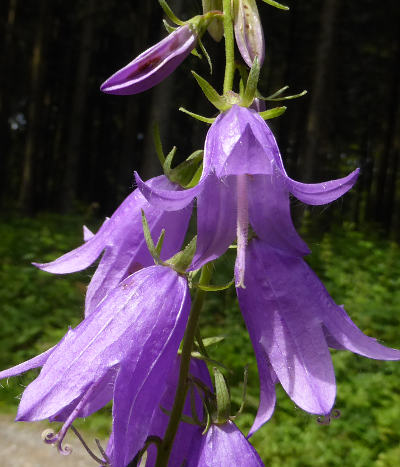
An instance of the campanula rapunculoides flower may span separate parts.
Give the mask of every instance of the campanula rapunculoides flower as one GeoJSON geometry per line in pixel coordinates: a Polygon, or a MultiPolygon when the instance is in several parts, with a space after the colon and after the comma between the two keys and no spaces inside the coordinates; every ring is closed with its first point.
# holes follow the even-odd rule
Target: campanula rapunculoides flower
{"type": "MultiPolygon", "coordinates": [[[[191,214],[191,209],[187,208],[177,212],[166,212],[150,205],[137,188],[121,204],[110,219],[106,220],[97,233],[93,235],[85,228],[85,240],[84,244],[50,263],[34,264],[41,269],[56,274],[62,274],[80,271],[88,267],[104,252],[96,271],[91,280],[86,295],[85,316],[89,315],[109,291],[115,287],[124,279],[138,269],[155,264],[147,248],[143,232],[141,213],[142,208],[145,213],[153,238],[156,242],[163,228],[166,232],[160,259],[166,260],[178,252],[184,239],[191,214]]],[[[164,176],[159,176],[147,181],[151,186],[171,190],[178,189],[177,185],[172,183],[164,176]]]]}
{"type": "Polygon", "coordinates": [[[343,308],[335,303],[319,279],[302,258],[289,255],[272,247],[260,239],[251,239],[247,248],[245,280],[246,288],[237,288],[239,304],[250,335],[255,352],[258,365],[260,382],[260,404],[258,413],[250,434],[254,433],[273,413],[275,402],[275,384],[279,382],[294,402],[305,411],[315,414],[329,414],[334,404],[336,392],[335,376],[329,348],[350,351],[369,358],[383,360],[400,360],[400,351],[385,347],[363,333],[352,321],[343,308]]]}
{"type": "Polygon", "coordinates": [[[47,440],[57,444],[62,452],[61,443],[69,427],[78,416],[86,416],[104,405],[113,397],[119,414],[114,415],[114,433],[124,430],[126,415],[122,413],[129,408],[135,416],[132,427],[136,434],[135,441],[140,450],[146,438],[146,429],[162,396],[159,390],[160,382],[165,381],[175,361],[179,345],[183,336],[190,307],[190,297],[187,279],[169,267],[156,265],[138,271],[124,280],[107,294],[95,311],[87,317],[74,329],[69,331],[55,348],[31,361],[0,373],[0,378],[6,378],[33,367],[43,365],[40,374],[24,391],[18,408],[17,421],[31,421],[47,419],[65,421],[60,433],[47,440]]]}
{"type": "Polygon", "coordinates": [[[103,93],[123,95],[128,95],[140,93],[158,84],[173,72],[191,52],[196,47],[198,34],[191,25],[187,24],[178,28],[172,33],[156,44],[141,54],[127,65],[115,73],[102,84],[100,88],[103,93]]]}
{"type": "Polygon", "coordinates": [[[234,0],[234,27],[236,42],[241,55],[246,64],[251,68],[253,63],[256,56],[261,67],[265,57],[265,45],[263,29],[261,23],[256,2],[256,0],[234,0]]]}
{"type": "Polygon", "coordinates": [[[191,189],[178,191],[162,190],[145,184],[136,173],[136,179],[139,188],[150,203],[167,210],[183,209],[197,195],[197,223],[198,229],[197,248],[192,267],[196,268],[222,255],[237,237],[236,284],[244,284],[245,254],[249,223],[257,236],[272,246],[290,254],[301,256],[310,252],[308,247],[298,235],[293,225],[290,213],[289,193],[291,193],[301,201],[313,205],[326,204],[340,197],[352,187],[358,176],[358,169],[344,178],[316,184],[307,184],[294,181],[286,174],[275,138],[266,123],[254,110],[235,105],[229,110],[219,115],[208,131],[205,144],[203,172],[199,184],[191,189]]]}

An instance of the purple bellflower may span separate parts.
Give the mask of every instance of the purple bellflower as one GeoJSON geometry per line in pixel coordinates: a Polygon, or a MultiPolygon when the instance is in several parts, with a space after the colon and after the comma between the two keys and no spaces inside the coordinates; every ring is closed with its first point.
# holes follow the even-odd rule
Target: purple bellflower
{"type": "MultiPolygon", "coordinates": [[[[183,241],[191,214],[190,208],[174,212],[165,212],[150,205],[137,188],[126,198],[112,216],[104,222],[98,232],[94,235],[86,228],[84,228],[85,243],[79,247],[51,262],[42,264],[34,263],[37,267],[45,271],[57,274],[62,274],[80,271],[88,267],[104,252],[96,271],[91,280],[86,295],[85,315],[88,316],[97,306],[107,293],[128,276],[137,270],[154,264],[145,242],[142,225],[141,210],[145,212],[153,238],[156,242],[163,228],[166,232],[160,259],[166,260],[179,251],[183,241]]],[[[153,187],[175,190],[179,187],[172,183],[164,176],[159,176],[147,182],[153,187]]]]}
{"type": "Polygon", "coordinates": [[[265,56],[265,46],[264,35],[256,3],[256,0],[234,0],[234,29],[237,46],[243,59],[250,69],[253,64],[255,57],[257,57],[260,66],[263,64],[265,56]]]}
{"type": "Polygon", "coordinates": [[[230,110],[219,115],[208,131],[205,144],[203,173],[198,185],[188,190],[163,190],[145,183],[135,174],[139,189],[152,204],[166,210],[178,210],[189,204],[197,196],[197,223],[198,227],[197,248],[191,268],[195,269],[222,255],[237,237],[237,256],[235,272],[237,285],[244,285],[245,257],[249,223],[258,237],[273,247],[296,256],[302,256],[310,252],[308,247],[298,235],[293,225],[290,213],[289,193],[310,205],[326,204],[338,198],[350,189],[356,181],[359,172],[357,169],[345,178],[314,184],[305,184],[293,180],[286,174],[275,138],[267,125],[255,110],[234,105],[230,110]]]}
{"type": "Polygon", "coordinates": [[[62,447],[62,441],[68,429],[76,418],[89,415],[103,406],[113,397],[115,404],[113,422],[114,443],[119,452],[125,452],[126,423],[133,417],[129,427],[130,433],[135,433],[134,442],[130,448],[135,452],[142,448],[147,436],[147,428],[161,399],[160,385],[166,381],[175,361],[179,345],[183,336],[190,307],[190,296],[187,279],[169,267],[156,265],[138,271],[128,277],[106,295],[95,311],[87,317],[74,329],[69,331],[57,346],[29,361],[8,370],[0,372],[0,380],[42,365],[40,375],[27,386],[22,396],[16,420],[21,421],[33,421],[47,419],[65,422],[60,432],[47,438],[47,442],[56,444],[61,452],[67,454],[62,447]]]}
{"type": "Polygon", "coordinates": [[[127,95],[136,94],[149,89],[158,84],[175,70],[197,45],[198,34],[195,28],[190,24],[185,24],[177,29],[161,41],[144,52],[123,68],[118,71],[105,81],[100,88],[104,93],[122,95],[127,95]]]}
{"type": "Polygon", "coordinates": [[[400,351],[385,347],[372,338],[365,335],[352,321],[342,306],[336,305],[324,286],[302,258],[290,255],[276,249],[259,239],[252,239],[249,243],[246,258],[245,289],[237,288],[239,304],[251,338],[255,352],[259,371],[260,385],[260,404],[257,416],[251,430],[250,435],[269,419],[273,412],[275,403],[275,384],[279,382],[294,402],[302,409],[313,414],[330,414],[334,403],[336,392],[335,376],[329,349],[347,350],[369,358],[383,360],[400,360],[400,351]]]}

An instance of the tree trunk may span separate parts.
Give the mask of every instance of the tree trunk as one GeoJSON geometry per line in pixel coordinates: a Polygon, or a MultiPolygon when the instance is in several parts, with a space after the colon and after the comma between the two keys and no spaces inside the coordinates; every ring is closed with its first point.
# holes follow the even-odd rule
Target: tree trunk
{"type": "Polygon", "coordinates": [[[71,111],[70,115],[69,130],[65,163],[64,192],[62,206],[64,212],[70,211],[76,198],[78,183],[78,162],[82,154],[81,149],[81,143],[84,125],[88,86],[88,79],[89,73],[93,39],[94,19],[94,8],[95,4],[94,0],[89,0],[88,5],[85,4],[86,12],[82,19],[82,37],[79,49],[79,57],[75,79],[74,92],[71,111]]]}
{"type": "Polygon", "coordinates": [[[20,189],[19,198],[19,205],[22,210],[28,213],[32,213],[34,203],[32,190],[33,168],[33,156],[36,148],[38,123],[39,123],[39,111],[41,103],[42,74],[43,48],[46,28],[47,12],[48,4],[47,0],[41,0],[39,10],[39,19],[37,25],[31,63],[31,83],[27,116],[27,131],[20,189]]]}
{"type": "Polygon", "coordinates": [[[326,84],[334,36],[334,27],[336,14],[339,0],[325,0],[323,6],[320,19],[320,28],[318,44],[315,59],[315,70],[312,87],[310,90],[311,100],[308,115],[306,131],[306,142],[303,166],[301,173],[302,179],[306,182],[312,181],[314,171],[317,149],[321,141],[322,117],[327,110],[326,101],[324,97],[326,90],[326,84]]]}

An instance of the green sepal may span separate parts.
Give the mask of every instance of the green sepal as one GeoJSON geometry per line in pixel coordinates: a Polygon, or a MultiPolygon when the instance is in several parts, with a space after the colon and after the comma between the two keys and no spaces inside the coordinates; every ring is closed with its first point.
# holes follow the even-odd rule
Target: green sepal
{"type": "Polygon", "coordinates": [[[224,424],[229,420],[230,416],[230,408],[231,410],[230,401],[230,396],[227,384],[224,376],[221,371],[214,367],[213,369],[215,382],[215,388],[217,409],[216,418],[215,422],[219,424],[224,424]]]}
{"type": "Polygon", "coordinates": [[[214,88],[203,78],[196,73],[197,72],[192,71],[192,73],[203,92],[206,97],[217,109],[221,111],[226,111],[231,107],[227,103],[223,96],[220,96],[214,88]]]}
{"type": "Polygon", "coordinates": [[[167,32],[170,34],[176,30],[178,28],[176,28],[172,26],[164,19],[163,20],[163,24],[167,32]]]}
{"type": "Polygon", "coordinates": [[[229,369],[224,365],[220,362],[204,355],[199,352],[196,351],[192,351],[191,353],[191,357],[194,358],[205,361],[207,363],[214,365],[216,365],[221,368],[227,371],[229,371],[229,369]]]}
{"type": "Polygon", "coordinates": [[[177,17],[169,6],[165,0],[159,0],[159,3],[167,17],[174,23],[180,26],[182,26],[186,23],[177,18],[177,17]]]}
{"type": "Polygon", "coordinates": [[[189,267],[193,259],[196,249],[196,244],[197,236],[195,236],[185,248],[181,251],[176,254],[165,263],[169,265],[176,271],[183,274],[186,273],[187,268],[189,267]]]}
{"type": "Polygon", "coordinates": [[[246,365],[244,369],[243,387],[241,403],[240,407],[235,416],[231,416],[231,419],[236,419],[243,411],[246,404],[247,394],[248,373],[248,365],[246,365]]]}
{"type": "Polygon", "coordinates": [[[191,181],[184,187],[188,189],[191,188],[197,185],[198,184],[202,174],[203,170],[203,163],[201,163],[194,175],[191,181]]]}
{"type": "Polygon", "coordinates": [[[222,285],[212,285],[210,284],[206,285],[202,285],[198,283],[194,283],[193,286],[198,288],[201,290],[209,292],[212,291],[218,291],[225,290],[232,286],[235,282],[234,278],[233,280],[226,284],[222,285]]]}
{"type": "Polygon", "coordinates": [[[267,110],[259,113],[260,116],[265,120],[275,118],[281,115],[286,111],[287,107],[283,106],[279,107],[276,107],[272,109],[267,110]]]}
{"type": "Polygon", "coordinates": [[[193,49],[191,52],[191,54],[195,56],[201,60],[202,59],[202,55],[196,50],[198,49],[193,49]]]}
{"type": "Polygon", "coordinates": [[[196,119],[205,123],[211,124],[214,123],[215,119],[216,118],[210,118],[202,116],[198,114],[193,113],[182,107],[180,107],[179,110],[180,111],[196,119]]]}
{"type": "Polygon", "coordinates": [[[194,30],[199,37],[201,37],[207,29],[212,22],[217,18],[223,18],[223,14],[222,11],[218,11],[214,10],[215,11],[210,11],[202,15],[197,15],[184,23],[187,24],[194,30]]]}
{"type": "Polygon", "coordinates": [[[200,48],[207,60],[209,66],[210,72],[211,75],[213,71],[213,70],[211,58],[210,57],[201,39],[199,37],[198,41],[198,45],[199,43],[200,48]]]}
{"type": "MultiPolygon", "coordinates": [[[[167,176],[172,182],[176,183],[185,188],[190,184],[197,173],[200,166],[202,166],[203,155],[204,151],[202,150],[197,150],[190,155],[186,160],[181,163],[176,167],[172,169],[170,167],[170,161],[168,161],[168,166],[164,163],[164,171],[167,176]]],[[[168,159],[167,156],[166,163],[168,159]]]]}
{"type": "Polygon", "coordinates": [[[161,164],[163,166],[165,162],[165,157],[163,149],[160,135],[159,126],[157,122],[155,122],[152,127],[153,133],[153,140],[156,152],[156,153],[161,164]]]}
{"type": "Polygon", "coordinates": [[[195,390],[196,392],[196,387],[192,384],[189,389],[190,393],[190,402],[192,418],[198,426],[202,426],[203,424],[198,417],[196,403],[196,397],[195,390]]]}
{"type": "Polygon", "coordinates": [[[257,55],[254,60],[248,77],[243,96],[242,95],[241,106],[248,107],[252,104],[257,92],[257,88],[259,77],[260,67],[257,55]]]}
{"type": "Polygon", "coordinates": [[[165,229],[162,229],[156,245],[155,248],[156,254],[160,257],[163,244],[165,236],[165,229]]]}
{"type": "Polygon", "coordinates": [[[226,338],[223,336],[215,336],[211,337],[205,338],[203,340],[203,345],[206,347],[208,347],[216,344],[221,342],[226,338]]]}
{"type": "Polygon", "coordinates": [[[273,0],[261,0],[268,4],[279,9],[284,10],[289,10],[289,7],[285,5],[279,3],[273,0]]]}
{"type": "MultiPolygon", "coordinates": [[[[155,245],[154,244],[150,231],[146,216],[145,215],[143,208],[141,211],[142,215],[142,223],[144,235],[147,247],[156,264],[161,264],[162,262],[161,261],[155,245]]],[[[157,246],[159,244],[160,240],[157,242],[157,246]]],[[[160,238],[162,235],[161,233],[160,238]]]]}
{"type": "Polygon", "coordinates": [[[164,173],[168,176],[171,170],[171,167],[172,161],[175,155],[177,148],[174,146],[165,159],[163,166],[164,173]]]}
{"type": "Polygon", "coordinates": [[[289,100],[301,97],[307,94],[307,90],[303,90],[303,91],[297,94],[293,95],[279,97],[275,97],[283,93],[283,91],[287,89],[288,87],[289,86],[285,86],[285,87],[278,91],[272,95],[267,97],[263,97],[260,93],[257,92],[256,97],[262,100],[267,101],[276,101],[289,100]]]}

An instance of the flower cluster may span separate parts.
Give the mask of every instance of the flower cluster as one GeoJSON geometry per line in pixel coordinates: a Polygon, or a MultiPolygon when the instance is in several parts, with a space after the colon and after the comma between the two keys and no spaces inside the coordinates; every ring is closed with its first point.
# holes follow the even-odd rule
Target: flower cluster
{"type": "MultiPolygon", "coordinates": [[[[342,306],[336,305],[320,281],[302,259],[310,251],[293,226],[290,211],[290,194],[307,205],[329,204],[350,190],[358,178],[358,169],[343,178],[315,184],[304,184],[291,179],[286,173],[276,140],[256,107],[255,92],[249,106],[234,103],[218,115],[207,133],[199,182],[188,188],[164,175],[145,182],[135,173],[138,187],[103,224],[95,235],[85,228],[84,244],[48,264],[34,264],[41,269],[56,274],[72,273],[86,268],[102,256],[87,291],[84,320],[74,329],[70,329],[57,345],[35,358],[0,373],[1,380],[41,366],[40,374],[23,392],[17,415],[19,421],[51,420],[64,422],[60,432],[46,434],[46,442],[56,444],[61,453],[69,454],[62,440],[76,418],[88,416],[113,400],[112,434],[99,464],[125,467],[146,460],[146,466],[185,465],[192,467],[263,466],[258,454],[236,426],[229,412],[229,396],[222,379],[216,376],[214,388],[205,361],[190,357],[197,323],[194,319],[207,284],[198,283],[199,293],[193,301],[190,292],[196,272],[221,256],[236,242],[237,253],[234,274],[239,305],[253,345],[260,378],[260,405],[249,436],[270,419],[275,407],[275,385],[279,383],[298,407],[312,414],[330,415],[337,391],[329,348],[347,350],[369,358],[387,360],[400,360],[400,351],[385,347],[363,333],[351,320],[342,306]],[[195,200],[197,207],[197,240],[181,251],[195,200]],[[178,414],[175,432],[172,424],[178,414]]],[[[152,47],[108,79],[101,88],[105,93],[135,94],[156,85],[177,67],[196,45],[212,20],[218,22],[223,14],[205,9],[205,15],[183,24],[158,44],[152,47]]],[[[235,0],[232,22],[241,56],[250,67],[264,58],[264,40],[255,0],[235,0]]]]}

